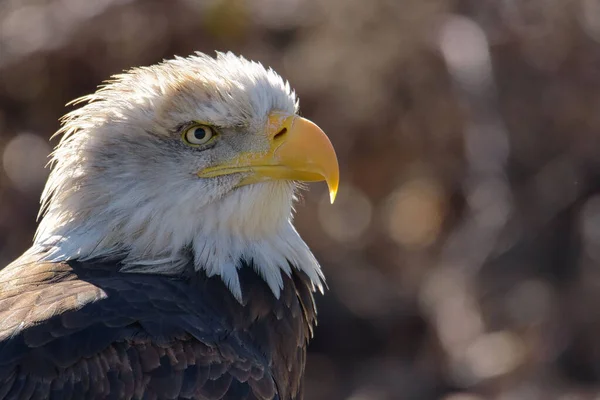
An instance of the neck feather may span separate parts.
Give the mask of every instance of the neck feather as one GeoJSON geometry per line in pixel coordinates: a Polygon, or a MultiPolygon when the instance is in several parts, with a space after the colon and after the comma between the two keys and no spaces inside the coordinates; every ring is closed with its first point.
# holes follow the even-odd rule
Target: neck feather
{"type": "Polygon", "coordinates": [[[293,268],[304,272],[312,282],[312,289],[322,291],[324,279],[319,264],[292,224],[294,185],[288,182],[269,182],[242,187],[206,204],[199,204],[194,198],[184,199],[173,194],[167,199],[147,197],[136,188],[136,193],[126,193],[118,198],[111,198],[107,194],[116,191],[106,190],[103,199],[85,195],[79,191],[71,191],[68,196],[55,196],[49,201],[47,211],[39,226],[32,251],[48,261],[88,260],[93,259],[121,260],[123,272],[147,273],[171,275],[181,274],[191,262],[197,271],[203,271],[209,276],[219,276],[240,302],[242,295],[238,270],[244,265],[252,265],[268,285],[276,297],[280,296],[283,285],[283,274],[290,276],[293,268]],[[173,197],[182,200],[173,205],[173,197]]]}

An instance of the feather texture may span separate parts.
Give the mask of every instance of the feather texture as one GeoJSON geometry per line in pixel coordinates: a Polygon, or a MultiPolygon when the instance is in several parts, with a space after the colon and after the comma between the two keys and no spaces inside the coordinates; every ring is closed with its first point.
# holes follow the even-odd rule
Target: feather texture
{"type": "Polygon", "coordinates": [[[296,399],[301,397],[306,344],[312,334],[315,312],[309,277],[297,270],[284,279],[281,296],[277,299],[251,266],[240,269],[244,305],[239,303],[220,279],[197,272],[191,264],[179,278],[147,274],[122,274],[115,263],[72,262],[66,263],[40,263],[27,254],[0,271],[0,399],[68,398],[79,399],[296,399]]]}
{"type": "Polygon", "coordinates": [[[63,136],[52,157],[52,170],[42,196],[41,220],[31,253],[41,255],[45,261],[62,262],[72,260],[119,259],[123,271],[171,275],[179,275],[190,262],[210,276],[219,276],[239,301],[242,295],[238,273],[243,263],[251,261],[276,296],[280,294],[285,276],[294,268],[308,275],[316,288],[323,290],[323,276],[318,263],[291,223],[296,183],[287,181],[271,181],[237,188],[244,174],[233,174],[210,179],[199,179],[196,173],[206,167],[249,151],[261,152],[268,148],[268,139],[264,133],[270,112],[298,113],[298,100],[288,84],[272,70],[232,54],[219,54],[214,58],[199,53],[187,58],[178,58],[148,67],[137,68],[115,77],[96,92],[75,102],[84,104],[65,116],[59,133],[63,136]],[[212,125],[219,134],[214,146],[203,149],[186,146],[181,139],[181,127],[195,121],[212,125]]]}

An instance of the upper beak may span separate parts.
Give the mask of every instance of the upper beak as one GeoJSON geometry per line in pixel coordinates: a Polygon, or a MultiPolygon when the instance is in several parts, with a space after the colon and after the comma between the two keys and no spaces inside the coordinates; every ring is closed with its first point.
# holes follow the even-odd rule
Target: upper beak
{"type": "Polygon", "coordinates": [[[269,141],[269,149],[265,152],[247,152],[224,164],[204,169],[198,173],[198,177],[212,177],[235,173],[244,172],[248,174],[239,185],[244,185],[276,179],[304,181],[309,182],[325,180],[329,189],[330,197],[332,204],[336,196],[339,183],[339,168],[337,158],[333,147],[330,141],[323,131],[313,122],[298,116],[290,116],[277,113],[272,113],[269,117],[266,129],[266,134],[269,141]]]}

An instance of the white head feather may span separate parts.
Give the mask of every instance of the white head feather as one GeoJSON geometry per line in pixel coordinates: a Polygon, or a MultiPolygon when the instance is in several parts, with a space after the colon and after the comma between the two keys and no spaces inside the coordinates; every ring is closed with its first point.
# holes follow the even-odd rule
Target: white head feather
{"type": "Polygon", "coordinates": [[[292,218],[295,184],[287,181],[275,181],[233,188],[243,178],[237,174],[204,179],[195,175],[198,171],[214,162],[243,150],[259,149],[265,145],[263,132],[270,112],[277,111],[294,114],[298,107],[296,96],[287,83],[272,70],[229,53],[214,58],[199,53],[188,58],[176,58],[151,67],[138,68],[118,76],[97,92],[76,101],[88,104],[66,115],[60,132],[63,136],[52,157],[52,171],[42,196],[42,219],[36,235],[33,251],[52,261],[103,259],[123,259],[123,272],[178,274],[190,263],[210,276],[219,275],[237,299],[242,299],[238,270],[244,261],[251,262],[277,297],[283,284],[282,275],[296,268],[306,273],[316,288],[322,290],[323,275],[317,261],[292,225],[292,218]],[[191,121],[200,121],[220,128],[222,139],[217,146],[200,151],[182,143],[178,129],[191,121]]]}

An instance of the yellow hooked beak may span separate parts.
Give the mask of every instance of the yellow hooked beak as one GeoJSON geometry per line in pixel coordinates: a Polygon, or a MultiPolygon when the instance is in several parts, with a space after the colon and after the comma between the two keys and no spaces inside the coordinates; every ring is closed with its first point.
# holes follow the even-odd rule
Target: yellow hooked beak
{"type": "Polygon", "coordinates": [[[198,173],[198,177],[215,177],[235,173],[249,173],[239,185],[244,185],[278,179],[310,182],[325,181],[328,185],[331,202],[335,199],[339,182],[339,168],[337,159],[333,146],[323,131],[311,121],[298,116],[290,116],[279,113],[272,113],[269,117],[266,129],[266,134],[271,147],[265,152],[247,152],[224,164],[204,169],[198,173]]]}

